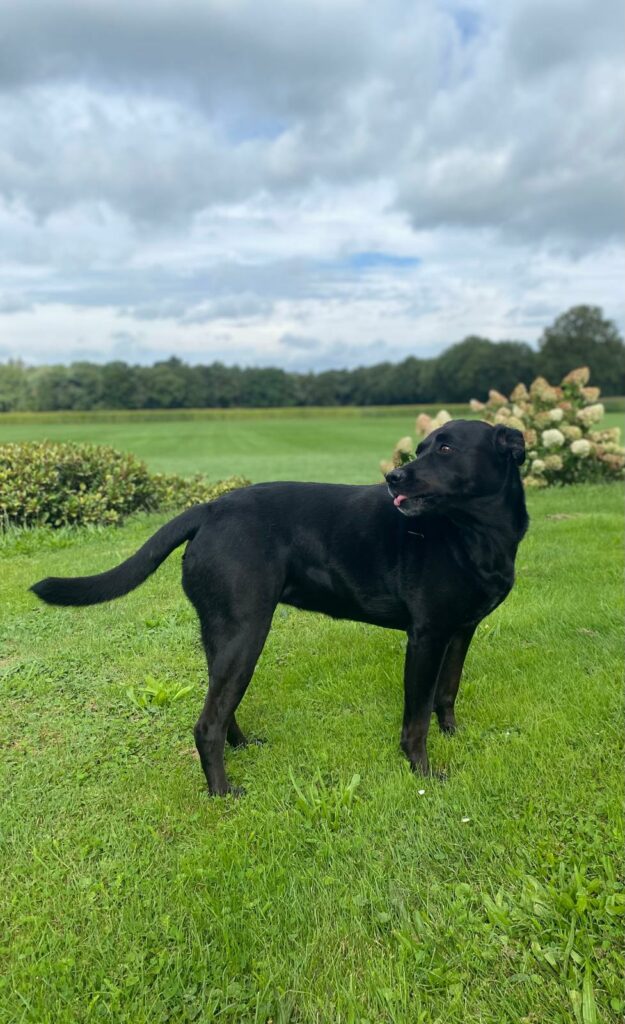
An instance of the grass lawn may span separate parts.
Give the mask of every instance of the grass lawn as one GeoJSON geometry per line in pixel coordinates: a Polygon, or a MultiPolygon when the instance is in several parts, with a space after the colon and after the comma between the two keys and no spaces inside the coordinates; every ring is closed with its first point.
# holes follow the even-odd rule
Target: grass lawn
{"type": "MultiPolygon", "coordinates": [[[[268,745],[226,754],[229,775],[249,792],[243,800],[207,798],[191,731],[205,692],[205,670],[195,617],[179,586],[181,553],[177,551],[143,587],[117,603],[89,609],[52,609],[37,602],[25,588],[43,575],[98,572],[129,555],[164,519],[140,516],[120,529],[17,533],[0,540],[3,597],[0,607],[0,748],[3,788],[0,870],[0,1021],[40,1024],[202,1022],[324,1024],[591,1024],[622,1019],[622,737],[622,491],[618,486],[587,486],[531,494],[532,525],[519,553],[517,587],[480,629],[468,657],[457,713],[462,727],[451,741],[432,728],[429,750],[433,765],[449,769],[447,783],[415,778],[400,754],[402,634],[281,608],[238,717],[244,730],[266,737],[268,745]]],[[[375,479],[376,462],[413,423],[401,418],[374,421],[273,423],[184,425],[184,432],[140,423],[113,436],[111,424],[81,425],[75,437],[107,441],[143,454],[153,468],[247,473],[254,478],[375,479]]]]}
{"type": "Polygon", "coordinates": [[[186,476],[200,471],[215,480],[234,474],[245,475],[255,482],[270,479],[283,479],[370,482],[379,480],[378,464],[381,459],[388,458],[397,439],[414,429],[415,414],[408,410],[380,418],[345,414],[339,414],[303,417],[293,412],[259,418],[234,416],[171,420],[157,416],[151,419],[127,418],[120,422],[65,420],[50,423],[35,415],[28,422],[4,423],[0,417],[0,442],[41,439],[86,441],[107,444],[122,450],[130,450],[145,460],[153,472],[175,472],[186,476]]]}
{"type": "MultiPolygon", "coordinates": [[[[216,480],[235,473],[245,475],[255,482],[272,479],[285,479],[367,483],[379,480],[378,466],[380,459],[389,459],[394,443],[408,433],[415,439],[415,409],[330,409],[313,415],[289,410],[275,410],[264,416],[254,416],[248,411],[200,412],[195,419],[184,413],[177,419],[170,419],[170,414],[113,415],[113,419],[95,417],[85,422],[81,415],[45,414],[0,418],[0,442],[44,439],[101,443],[132,452],[144,459],[153,472],[176,472],[186,476],[199,471],[216,480]]],[[[605,426],[623,426],[623,415],[619,412],[608,412],[603,421],[605,426]]],[[[467,407],[450,407],[455,416],[471,415],[467,407]]]]}

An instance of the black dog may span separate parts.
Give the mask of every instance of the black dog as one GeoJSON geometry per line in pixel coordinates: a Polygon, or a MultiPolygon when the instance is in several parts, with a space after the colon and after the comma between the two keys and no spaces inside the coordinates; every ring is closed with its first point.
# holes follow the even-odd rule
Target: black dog
{"type": "Polygon", "coordinates": [[[455,730],[454,704],[468,647],[477,624],[505,598],[514,583],[515,551],[529,524],[518,466],[524,459],[524,440],[519,430],[458,419],[434,431],[419,446],[415,460],[387,475],[387,485],[358,486],[279,482],[252,486],[190,509],[166,524],[122,565],[96,576],[45,579],[31,588],[42,600],[58,605],[90,605],[122,596],[143,582],[176,547],[189,540],[183,563],[183,586],[199,617],[211,683],[194,735],[211,794],[232,792],[224,767],[224,745],[242,746],[247,742],[234,718],[265,642],[276,605],[281,602],[301,608],[408,632],[404,674],[405,701],[401,745],[414,770],[429,772],[426,741],[432,709],[446,733],[455,730]]]}

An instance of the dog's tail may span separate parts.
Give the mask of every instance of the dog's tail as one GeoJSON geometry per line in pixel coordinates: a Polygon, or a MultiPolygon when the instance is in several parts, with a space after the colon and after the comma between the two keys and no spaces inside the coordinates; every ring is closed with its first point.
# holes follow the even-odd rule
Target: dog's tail
{"type": "Polygon", "coordinates": [[[40,598],[50,604],[72,606],[83,606],[106,602],[124,595],[137,587],[158,568],[171,552],[185,541],[194,537],[206,517],[206,505],[198,505],[184,512],[162,527],[133,555],[115,568],[97,575],[80,577],[49,577],[34,584],[30,589],[40,598]]]}

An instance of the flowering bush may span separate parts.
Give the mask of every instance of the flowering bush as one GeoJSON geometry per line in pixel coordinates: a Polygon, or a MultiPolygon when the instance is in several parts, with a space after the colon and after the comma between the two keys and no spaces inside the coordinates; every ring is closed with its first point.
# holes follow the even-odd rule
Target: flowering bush
{"type": "MultiPolygon", "coordinates": [[[[472,411],[481,413],[482,418],[493,425],[502,424],[523,431],[528,458],[521,469],[526,487],[540,488],[555,484],[622,479],[625,474],[625,450],[620,444],[620,428],[596,429],[604,414],[604,406],[598,402],[600,389],[588,386],[590,372],[586,366],[573,370],[564,377],[558,387],[554,387],[543,377],[536,378],[528,390],[524,384],[518,384],[508,397],[494,390],[490,391],[487,403],[471,400],[472,411]]],[[[413,456],[412,438],[404,437],[396,444],[391,461],[380,463],[384,473],[410,460],[413,456]]],[[[452,418],[442,409],[434,418],[422,413],[416,420],[417,434],[423,437],[452,418]]]]}

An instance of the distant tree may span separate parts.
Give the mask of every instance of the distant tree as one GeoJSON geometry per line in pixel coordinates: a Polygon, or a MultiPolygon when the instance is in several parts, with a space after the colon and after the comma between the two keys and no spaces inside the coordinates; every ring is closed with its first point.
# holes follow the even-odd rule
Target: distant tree
{"type": "Polygon", "coordinates": [[[435,378],[438,359],[436,357],[420,361],[420,402],[427,403],[435,401],[436,395],[436,383],[435,378]]]}
{"type": "Polygon", "coordinates": [[[51,411],[68,409],[72,408],[71,397],[71,390],[68,383],[68,373],[67,368],[61,365],[36,367],[33,371],[30,382],[32,387],[33,403],[36,411],[51,411]]]}
{"type": "Polygon", "coordinates": [[[113,409],[124,408],[130,409],[143,407],[144,397],[136,369],[122,361],[114,361],[101,366],[101,373],[102,388],[101,393],[101,404],[103,408],[113,409]]]}
{"type": "Polygon", "coordinates": [[[353,383],[350,377],[350,371],[344,370],[328,370],[311,376],[309,396],[311,405],[329,406],[353,404],[353,383]]]}
{"type": "Polygon", "coordinates": [[[186,406],[188,368],[176,356],[164,361],[160,361],[149,367],[138,368],[138,372],[145,394],[145,408],[180,408],[186,406]]]}
{"type": "Polygon", "coordinates": [[[67,385],[68,399],[71,403],[71,408],[83,410],[102,408],[102,367],[88,362],[74,362],[67,369],[67,385]]]}
{"type": "Polygon", "coordinates": [[[592,384],[600,387],[605,394],[623,394],[625,390],[625,344],[615,324],[604,317],[601,309],[596,306],[580,305],[571,308],[556,319],[552,326],[546,328],[539,342],[538,364],[540,373],[556,384],[572,368],[583,365],[590,366],[592,384]]]}
{"type": "Polygon", "coordinates": [[[366,367],[361,367],[348,371],[349,375],[348,385],[350,391],[349,404],[365,406],[370,405],[385,405],[392,401],[391,396],[393,388],[393,382],[392,378],[394,366],[391,362],[385,362],[366,367]]]}
{"type": "Polygon", "coordinates": [[[390,386],[392,397],[388,404],[415,404],[427,400],[423,398],[424,386],[424,372],[425,361],[413,357],[409,357],[398,364],[392,366],[390,386]]]}
{"type": "Polygon", "coordinates": [[[4,412],[23,409],[27,409],[29,405],[29,397],[27,375],[27,371],[22,361],[10,361],[5,364],[0,364],[0,412],[4,412]]]}
{"type": "Polygon", "coordinates": [[[293,392],[293,404],[297,406],[307,406],[313,404],[311,400],[311,389],[315,375],[312,373],[299,373],[291,372],[289,375],[293,392]]]}
{"type": "Polygon", "coordinates": [[[205,383],[202,373],[203,367],[198,365],[185,367],[186,371],[185,405],[189,408],[200,408],[205,406],[205,383]]]}
{"type": "Polygon", "coordinates": [[[198,367],[203,384],[202,390],[203,394],[203,406],[217,408],[225,408],[240,405],[241,373],[240,367],[226,367],[223,363],[216,362],[209,365],[198,367]]]}
{"type": "Polygon", "coordinates": [[[528,384],[535,374],[535,354],[529,345],[519,342],[503,342],[495,343],[486,338],[471,336],[447,349],[434,361],[433,378],[434,399],[438,401],[459,402],[474,398],[485,399],[491,387],[508,393],[520,380],[528,384]]]}
{"type": "Polygon", "coordinates": [[[493,344],[490,340],[476,336],[470,336],[446,349],[437,359],[433,374],[434,396],[437,401],[457,402],[472,397],[481,398],[490,385],[490,372],[492,365],[492,352],[493,344]]]}
{"type": "Polygon", "coordinates": [[[276,407],[293,404],[295,397],[290,375],[281,369],[268,367],[270,368],[247,368],[241,371],[240,398],[241,405],[257,408],[276,407]]]}
{"type": "Polygon", "coordinates": [[[537,374],[537,355],[535,350],[527,343],[516,341],[501,341],[494,344],[493,361],[494,383],[488,386],[508,394],[520,381],[528,385],[537,374]]]}
{"type": "Polygon", "coordinates": [[[423,360],[411,356],[396,364],[388,362],[363,367],[303,373],[290,372],[277,368],[227,366],[221,363],[191,366],[174,357],[150,366],[132,366],[120,360],[102,365],[79,361],[68,366],[27,367],[15,361],[0,366],[0,412],[21,409],[50,410],[112,408],[166,408],[310,405],[327,406],[463,402],[473,397],[485,399],[490,388],[507,393],[520,381],[527,384],[540,372],[556,383],[574,366],[590,365],[592,383],[600,386],[605,394],[625,393],[625,345],[614,324],[605,318],[598,307],[577,306],[565,313],[543,332],[538,353],[525,343],[513,341],[494,342],[484,337],[470,336],[443,351],[438,357],[423,360]]]}

